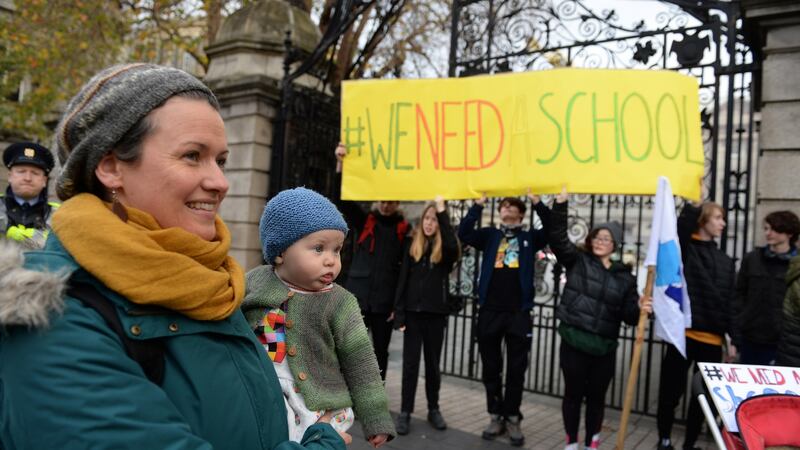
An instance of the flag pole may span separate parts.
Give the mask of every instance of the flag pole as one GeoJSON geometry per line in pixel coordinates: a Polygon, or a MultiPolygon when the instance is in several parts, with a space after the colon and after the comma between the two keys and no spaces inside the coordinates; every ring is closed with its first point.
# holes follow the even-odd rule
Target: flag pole
{"type": "MultiPolygon", "coordinates": [[[[626,392],[620,426],[618,433],[617,440],[616,450],[623,450],[626,435],[627,423],[629,418],[638,379],[638,371],[640,364],[642,347],[644,339],[644,332],[648,317],[648,313],[642,310],[640,314],[636,330],[636,336],[630,370],[626,388],[626,392]]],[[[647,275],[644,293],[644,297],[652,297],[656,266],[651,265],[647,267],[647,275]]]]}

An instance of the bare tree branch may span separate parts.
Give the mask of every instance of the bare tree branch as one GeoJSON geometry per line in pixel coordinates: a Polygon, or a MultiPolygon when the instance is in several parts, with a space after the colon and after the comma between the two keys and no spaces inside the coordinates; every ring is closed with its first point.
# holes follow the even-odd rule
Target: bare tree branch
{"type": "Polygon", "coordinates": [[[377,47],[380,43],[387,35],[394,24],[396,24],[407,2],[406,0],[392,0],[387,10],[383,15],[379,17],[377,26],[358,56],[348,69],[346,73],[351,74],[353,78],[362,78],[369,60],[377,47]]]}

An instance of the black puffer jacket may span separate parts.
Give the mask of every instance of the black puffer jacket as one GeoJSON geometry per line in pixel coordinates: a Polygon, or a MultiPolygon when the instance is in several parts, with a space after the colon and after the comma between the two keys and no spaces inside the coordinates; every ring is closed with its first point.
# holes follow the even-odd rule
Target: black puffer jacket
{"type": "Polygon", "coordinates": [[[791,260],[786,279],[787,285],[787,290],[784,302],[783,311],[783,324],[781,338],[779,343],[776,361],[778,365],[794,367],[800,367],[800,256],[796,256],[791,260]]]}
{"type": "Polygon", "coordinates": [[[341,202],[339,205],[354,233],[354,252],[347,279],[344,285],[358,300],[362,312],[368,313],[389,314],[393,309],[394,301],[402,258],[403,241],[408,229],[407,225],[402,215],[398,213],[386,217],[376,212],[364,213],[360,206],[352,202],[341,202]],[[374,220],[373,234],[367,237],[359,244],[360,237],[364,231],[365,226],[370,220],[374,220]]]}
{"type": "Polygon", "coordinates": [[[678,230],[684,267],[684,273],[691,305],[691,329],[699,331],[710,332],[721,336],[728,332],[735,344],[739,342],[738,335],[733,329],[733,306],[735,291],[735,270],[733,260],[716,246],[715,241],[704,241],[692,238],[692,234],[697,230],[700,208],[687,203],[683,208],[678,219],[678,230]]]}
{"type": "Polygon", "coordinates": [[[458,256],[458,242],[449,220],[447,212],[436,213],[442,240],[442,258],[440,262],[435,264],[430,261],[431,245],[419,261],[415,261],[409,252],[412,240],[410,236],[406,238],[403,260],[395,303],[395,329],[405,325],[405,311],[449,314],[447,295],[449,287],[449,275],[458,256]]]}
{"type": "Polygon", "coordinates": [[[786,293],[786,275],[790,260],[773,255],[768,255],[765,247],[754,250],[743,258],[737,278],[735,305],[735,330],[742,340],[757,344],[776,345],[780,337],[784,298],[786,293]]]}
{"type": "Polygon", "coordinates": [[[615,261],[607,270],[598,257],[580,250],[567,237],[567,202],[554,204],[550,216],[549,245],[560,263],[567,268],[567,280],[557,312],[557,318],[568,325],[611,339],[618,338],[620,323],[624,321],[631,325],[636,325],[639,316],[638,297],[636,289],[636,281],[628,267],[615,261]]]}

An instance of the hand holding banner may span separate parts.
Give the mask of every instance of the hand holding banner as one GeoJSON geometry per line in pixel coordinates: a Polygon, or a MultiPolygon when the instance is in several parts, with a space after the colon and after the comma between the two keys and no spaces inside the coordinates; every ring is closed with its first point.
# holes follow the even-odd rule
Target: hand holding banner
{"type": "Polygon", "coordinates": [[[523,194],[528,187],[539,193],[557,193],[565,183],[574,193],[654,194],[653,185],[659,175],[669,176],[677,194],[697,199],[704,164],[696,78],[667,71],[558,69],[554,70],[453,79],[351,81],[343,83],[341,137],[348,151],[343,174],[342,198],[356,200],[422,200],[441,194],[448,198],[475,198],[484,193],[495,196],[523,194]]]}

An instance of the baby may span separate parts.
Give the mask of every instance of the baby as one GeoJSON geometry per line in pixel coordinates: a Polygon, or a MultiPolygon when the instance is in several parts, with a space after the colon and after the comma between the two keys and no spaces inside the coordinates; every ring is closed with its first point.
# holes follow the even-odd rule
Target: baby
{"type": "Polygon", "coordinates": [[[340,434],[346,432],[356,416],[363,426],[365,436],[375,448],[395,437],[394,425],[388,410],[388,401],[380,375],[375,355],[355,297],[334,282],[341,269],[340,253],[348,228],[341,214],[329,200],[314,191],[302,187],[282,191],[266,205],[260,221],[260,235],[264,258],[270,265],[259,266],[247,273],[247,292],[242,308],[249,322],[272,360],[283,391],[288,417],[290,439],[300,443],[307,429],[327,413],[333,416],[330,423],[340,434]]]}

